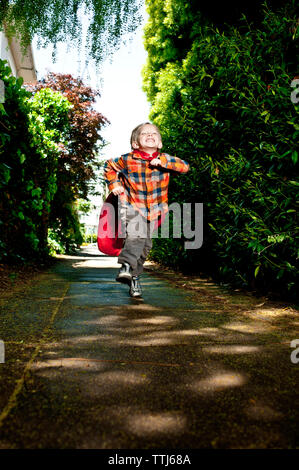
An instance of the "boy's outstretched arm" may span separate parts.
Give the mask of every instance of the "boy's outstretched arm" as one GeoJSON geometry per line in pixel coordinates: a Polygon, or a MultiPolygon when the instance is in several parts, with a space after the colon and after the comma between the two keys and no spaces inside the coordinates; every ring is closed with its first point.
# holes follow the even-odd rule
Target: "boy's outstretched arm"
{"type": "Polygon", "coordinates": [[[185,161],[177,157],[171,156],[167,154],[163,154],[158,158],[156,158],[151,161],[151,165],[154,166],[159,166],[167,170],[170,170],[182,173],[185,173],[189,171],[189,164],[185,161]]]}
{"type": "Polygon", "coordinates": [[[105,180],[108,186],[109,192],[113,192],[113,194],[117,195],[123,193],[124,189],[121,182],[119,178],[119,173],[125,168],[125,164],[123,158],[121,157],[115,160],[111,159],[106,162],[104,168],[104,174],[105,180]]]}

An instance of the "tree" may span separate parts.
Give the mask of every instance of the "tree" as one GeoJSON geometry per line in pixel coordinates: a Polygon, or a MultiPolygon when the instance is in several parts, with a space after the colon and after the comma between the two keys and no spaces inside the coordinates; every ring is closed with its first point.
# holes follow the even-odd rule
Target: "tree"
{"type": "Polygon", "coordinates": [[[62,93],[72,105],[69,115],[70,131],[68,142],[61,149],[61,156],[58,171],[63,184],[72,185],[76,197],[86,198],[91,180],[95,178],[94,166],[96,162],[96,157],[98,152],[104,143],[100,133],[102,128],[110,122],[101,114],[92,108],[96,101],[96,97],[100,96],[100,92],[84,85],[83,81],[79,78],[75,78],[70,75],[58,74],[51,72],[42,80],[34,84],[25,86],[27,89],[34,93],[44,88],[49,88],[55,91],[62,93]]]}
{"type": "Polygon", "coordinates": [[[82,40],[82,17],[88,18],[89,25],[87,32],[87,45],[89,56],[99,62],[119,46],[122,36],[126,33],[134,31],[140,22],[141,16],[139,12],[140,6],[140,0],[38,0],[0,0],[0,25],[5,24],[8,36],[19,34],[24,46],[28,45],[36,34],[41,44],[46,45],[50,43],[56,45],[60,41],[68,41],[80,47],[82,40]]]}
{"type": "MultiPolygon", "coordinates": [[[[54,91],[59,92],[65,97],[72,106],[69,112],[69,136],[60,146],[60,156],[58,160],[57,177],[57,191],[52,203],[50,221],[51,228],[56,232],[58,238],[66,247],[80,243],[81,237],[79,227],[79,221],[75,201],[79,198],[86,199],[96,181],[97,176],[95,171],[98,165],[97,154],[104,144],[100,131],[109,122],[102,114],[94,110],[93,107],[99,92],[84,84],[82,80],[68,75],[49,73],[44,79],[33,85],[28,85],[27,89],[36,94],[40,90],[49,88],[54,91]]],[[[49,126],[57,126],[51,116],[51,112],[48,113],[49,126]]]]}

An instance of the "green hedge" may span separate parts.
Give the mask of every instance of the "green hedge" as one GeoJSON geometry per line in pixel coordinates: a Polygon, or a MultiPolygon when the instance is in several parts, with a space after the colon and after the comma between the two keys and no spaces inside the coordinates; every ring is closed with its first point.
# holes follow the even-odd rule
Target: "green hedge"
{"type": "Polygon", "coordinates": [[[4,84],[4,102],[0,104],[0,189],[1,193],[0,212],[0,260],[25,260],[35,258],[39,259],[48,254],[47,235],[50,204],[56,191],[56,175],[57,161],[60,152],[58,142],[63,141],[64,129],[68,122],[67,117],[70,105],[68,101],[58,93],[47,90],[42,91],[30,100],[32,95],[22,87],[23,80],[12,76],[11,71],[5,61],[0,60],[0,78],[4,84]],[[46,108],[50,108],[54,111],[60,125],[51,126],[47,121],[46,108]]]}
{"type": "MultiPolygon", "coordinates": [[[[298,105],[291,100],[291,83],[296,74],[296,51],[298,47],[298,30],[296,26],[295,3],[289,0],[283,10],[273,11],[264,7],[263,20],[259,25],[249,24],[244,17],[238,26],[228,26],[219,30],[197,18],[198,23],[190,25],[192,32],[188,51],[182,60],[174,53],[174,58],[158,65],[152,50],[156,31],[173,26],[169,8],[180,2],[171,0],[167,9],[163,6],[163,24],[147,35],[149,58],[144,74],[145,88],[152,102],[151,119],[162,129],[164,148],[188,161],[192,167],[187,175],[173,178],[170,188],[170,202],[204,202],[204,242],[201,249],[184,251],[183,240],[155,240],[151,256],[156,260],[174,266],[211,274],[214,278],[240,286],[274,291],[292,299],[296,294],[296,262],[298,255],[298,235],[296,213],[296,197],[298,193],[298,181],[295,176],[298,157],[298,105]]],[[[167,40],[168,56],[172,39],[170,35],[167,40]]]]}

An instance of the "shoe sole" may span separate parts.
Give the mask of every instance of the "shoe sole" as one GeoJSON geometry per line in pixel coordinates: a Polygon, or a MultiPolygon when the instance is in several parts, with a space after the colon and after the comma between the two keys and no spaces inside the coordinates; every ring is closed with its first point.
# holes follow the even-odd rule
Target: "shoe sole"
{"type": "Polygon", "coordinates": [[[124,275],[122,276],[118,276],[116,277],[116,281],[122,283],[126,284],[130,286],[131,284],[132,277],[124,275]]]}
{"type": "Polygon", "coordinates": [[[133,298],[142,298],[142,294],[132,295],[130,292],[130,296],[133,298]]]}

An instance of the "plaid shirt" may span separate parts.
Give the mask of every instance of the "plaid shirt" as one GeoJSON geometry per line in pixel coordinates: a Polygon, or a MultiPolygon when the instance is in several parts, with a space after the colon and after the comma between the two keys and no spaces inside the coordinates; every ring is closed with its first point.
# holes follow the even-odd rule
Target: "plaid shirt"
{"type": "Polygon", "coordinates": [[[106,161],[104,172],[106,182],[110,191],[119,186],[123,186],[125,192],[120,195],[121,205],[131,205],[141,213],[148,220],[154,220],[158,218],[160,214],[165,214],[168,210],[168,189],[170,174],[171,171],[185,173],[189,171],[189,164],[178,158],[164,153],[158,154],[161,164],[158,168],[150,165],[150,159],[146,159],[137,151],[123,155],[117,159],[113,159],[106,161]]]}

